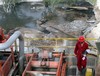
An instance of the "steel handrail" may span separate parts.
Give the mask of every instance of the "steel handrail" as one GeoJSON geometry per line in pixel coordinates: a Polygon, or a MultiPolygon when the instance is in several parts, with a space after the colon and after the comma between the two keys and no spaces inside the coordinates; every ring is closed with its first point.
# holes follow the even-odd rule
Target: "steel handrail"
{"type": "MultiPolygon", "coordinates": [[[[32,40],[78,40],[78,38],[29,38],[25,37],[25,39],[32,40]]],[[[99,39],[93,38],[85,38],[86,41],[97,40],[99,39]]]]}
{"type": "MultiPolygon", "coordinates": [[[[75,46],[71,46],[65,45],[67,46],[61,46],[57,44],[59,41],[60,40],[65,40],[74,41],[79,39],[77,38],[29,38],[25,37],[23,38],[27,41],[28,39],[29,41],[32,40],[38,40],[36,41],[41,40],[54,40],[55,41],[55,45],[50,45],[52,46],[48,45],[44,45],[40,46],[36,45],[35,47],[42,48],[75,48],[75,46]]],[[[88,41],[92,41],[97,40],[99,39],[93,38],[87,38],[84,40],[88,41]]],[[[97,49],[97,47],[91,46],[89,46],[90,49],[94,48],[92,49],[97,49]]],[[[29,47],[31,45],[25,45],[25,47],[29,47]]]]}

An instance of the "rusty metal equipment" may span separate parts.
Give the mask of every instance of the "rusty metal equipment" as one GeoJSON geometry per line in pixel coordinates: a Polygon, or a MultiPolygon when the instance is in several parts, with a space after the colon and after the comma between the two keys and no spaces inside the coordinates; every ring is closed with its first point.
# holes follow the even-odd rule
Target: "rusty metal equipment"
{"type": "Polygon", "coordinates": [[[18,67],[20,67],[19,72],[20,76],[22,74],[24,67],[24,63],[23,65],[24,59],[23,61],[24,55],[24,41],[20,31],[13,32],[15,33],[10,36],[9,34],[7,35],[4,34],[4,31],[2,27],[0,27],[0,76],[12,76],[16,68],[18,69],[18,67]],[[14,50],[16,50],[15,46],[12,45],[16,42],[17,38],[19,38],[19,51],[17,57],[18,58],[19,58],[17,61],[15,60],[16,56],[14,50]]]}
{"type": "MultiPolygon", "coordinates": [[[[68,54],[64,52],[66,51],[60,52],[54,51],[50,49],[51,50],[46,49],[47,46],[42,46],[45,48],[43,49],[42,47],[42,51],[40,48],[40,52],[36,52],[33,50],[32,49],[32,53],[30,53],[24,54],[24,47],[25,49],[24,43],[23,36],[22,36],[20,31],[16,31],[13,35],[10,36],[9,34],[7,35],[5,35],[3,31],[4,31],[0,26],[0,76],[18,76],[16,75],[21,76],[43,76],[47,75],[52,76],[66,76],[68,75],[68,71],[67,73],[69,66],[70,68],[70,65],[74,64],[73,61],[69,61],[68,58],[68,56],[73,56],[74,59],[71,60],[75,60],[75,59],[74,55],[68,54]],[[20,48],[16,49],[18,50],[17,58],[18,58],[16,62],[16,56],[14,50],[18,47],[20,48]],[[19,70],[17,75],[15,74],[10,74],[10,73],[12,70],[13,68],[13,73],[17,70],[19,70]],[[19,44],[18,46],[16,40],[16,39],[19,38],[19,44]],[[26,60],[24,60],[24,55],[26,58],[26,60]],[[8,48],[10,48],[9,52],[8,49],[8,48]],[[16,43],[16,44],[12,44],[15,43],[16,43]],[[7,52],[6,50],[7,48],[7,52]]],[[[56,46],[49,46],[49,48],[55,48],[53,47],[59,48],[64,46],[57,47],[57,42],[56,42],[56,46]]],[[[85,74],[89,75],[90,71],[85,74]]],[[[89,64],[90,62],[89,60],[90,60],[92,59],[88,59],[88,62],[89,64]]],[[[59,40],[60,38],[54,40],[57,40],[55,41],[59,40]]],[[[66,46],[63,48],[67,47],[69,46],[66,46]]],[[[37,46],[40,47],[41,49],[41,46],[37,46]]],[[[95,61],[93,62],[96,62],[96,58],[95,61]]],[[[75,65],[76,67],[76,64],[75,65]]],[[[89,65],[90,67],[90,64],[89,65]]]]}
{"type": "MultiPolygon", "coordinates": [[[[7,76],[10,71],[12,66],[15,66],[13,64],[15,60],[14,59],[14,55],[13,48],[14,47],[10,46],[11,51],[10,52],[0,51],[0,76],[7,76]]],[[[0,27],[0,43],[3,43],[7,41],[10,36],[11,35],[4,35],[3,29],[0,27]]]]}
{"type": "Polygon", "coordinates": [[[67,62],[66,62],[64,57],[64,53],[59,53],[61,52],[57,53],[59,52],[50,52],[46,50],[44,50],[38,53],[29,54],[25,54],[27,63],[26,67],[22,75],[23,76],[39,76],[40,73],[40,76],[44,75],[57,76],[66,76],[66,74],[67,62]],[[58,60],[56,60],[57,57],[58,60]]]}
{"type": "MultiPolygon", "coordinates": [[[[39,50],[33,50],[32,49],[32,53],[26,54],[25,55],[26,59],[26,63],[24,72],[23,72],[22,76],[70,76],[68,75],[75,76],[73,75],[77,76],[76,73],[78,72],[77,67],[76,58],[74,54],[73,53],[71,54],[63,52],[65,51],[61,52],[63,51],[59,51],[58,52],[59,48],[63,47],[63,48],[67,47],[65,48],[73,48],[74,50],[74,47],[69,46],[69,47],[67,46],[57,45],[58,42],[57,41],[60,40],[64,39],[67,40],[73,40],[73,38],[51,38],[50,40],[54,40],[57,42],[55,42],[56,44],[52,46],[51,44],[50,46],[48,45],[49,46],[45,45],[47,46],[41,45],[35,47],[41,48],[39,49],[41,51],[37,53],[34,53],[39,50]],[[51,50],[47,50],[47,48],[56,48],[56,52],[55,52],[51,50]],[[41,49],[42,48],[42,51],[41,49]]],[[[42,38],[36,38],[34,39],[32,40],[42,40],[44,39],[42,38]]],[[[89,60],[91,59],[88,59],[89,67],[90,65],[91,64],[89,60]]],[[[49,40],[49,39],[48,37],[47,39],[45,38],[44,38],[45,40],[49,40]]],[[[76,40],[75,38],[74,40],[76,40]]],[[[90,38],[89,40],[91,40],[90,38]]]]}

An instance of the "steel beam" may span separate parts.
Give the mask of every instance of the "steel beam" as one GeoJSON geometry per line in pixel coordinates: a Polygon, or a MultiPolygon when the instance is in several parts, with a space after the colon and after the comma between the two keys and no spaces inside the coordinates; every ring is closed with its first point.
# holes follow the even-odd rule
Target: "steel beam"
{"type": "Polygon", "coordinates": [[[31,62],[33,58],[34,54],[33,53],[33,57],[32,55],[31,57],[23,73],[22,76],[25,76],[26,72],[26,71],[30,71],[31,69],[31,62]]]}
{"type": "Polygon", "coordinates": [[[56,75],[56,72],[51,72],[45,71],[47,72],[41,71],[26,71],[26,73],[32,74],[36,73],[47,74],[52,75],[56,75]]]}
{"type": "Polygon", "coordinates": [[[61,76],[61,72],[63,60],[63,53],[61,53],[61,54],[58,66],[57,71],[57,72],[56,76],[61,76]]]}

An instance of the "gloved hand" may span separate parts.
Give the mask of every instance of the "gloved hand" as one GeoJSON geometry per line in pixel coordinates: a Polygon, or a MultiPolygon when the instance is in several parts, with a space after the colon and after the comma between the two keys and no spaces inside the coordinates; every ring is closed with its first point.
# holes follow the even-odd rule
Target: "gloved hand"
{"type": "Polygon", "coordinates": [[[81,60],[85,60],[85,56],[81,58],[83,59],[81,60]]]}

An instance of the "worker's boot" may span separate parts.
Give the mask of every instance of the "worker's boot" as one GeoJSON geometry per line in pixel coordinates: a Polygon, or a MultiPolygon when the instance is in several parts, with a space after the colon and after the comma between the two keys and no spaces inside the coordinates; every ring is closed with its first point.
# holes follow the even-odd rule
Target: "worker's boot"
{"type": "Polygon", "coordinates": [[[83,68],[81,72],[81,76],[85,76],[86,68],[83,68]]]}

